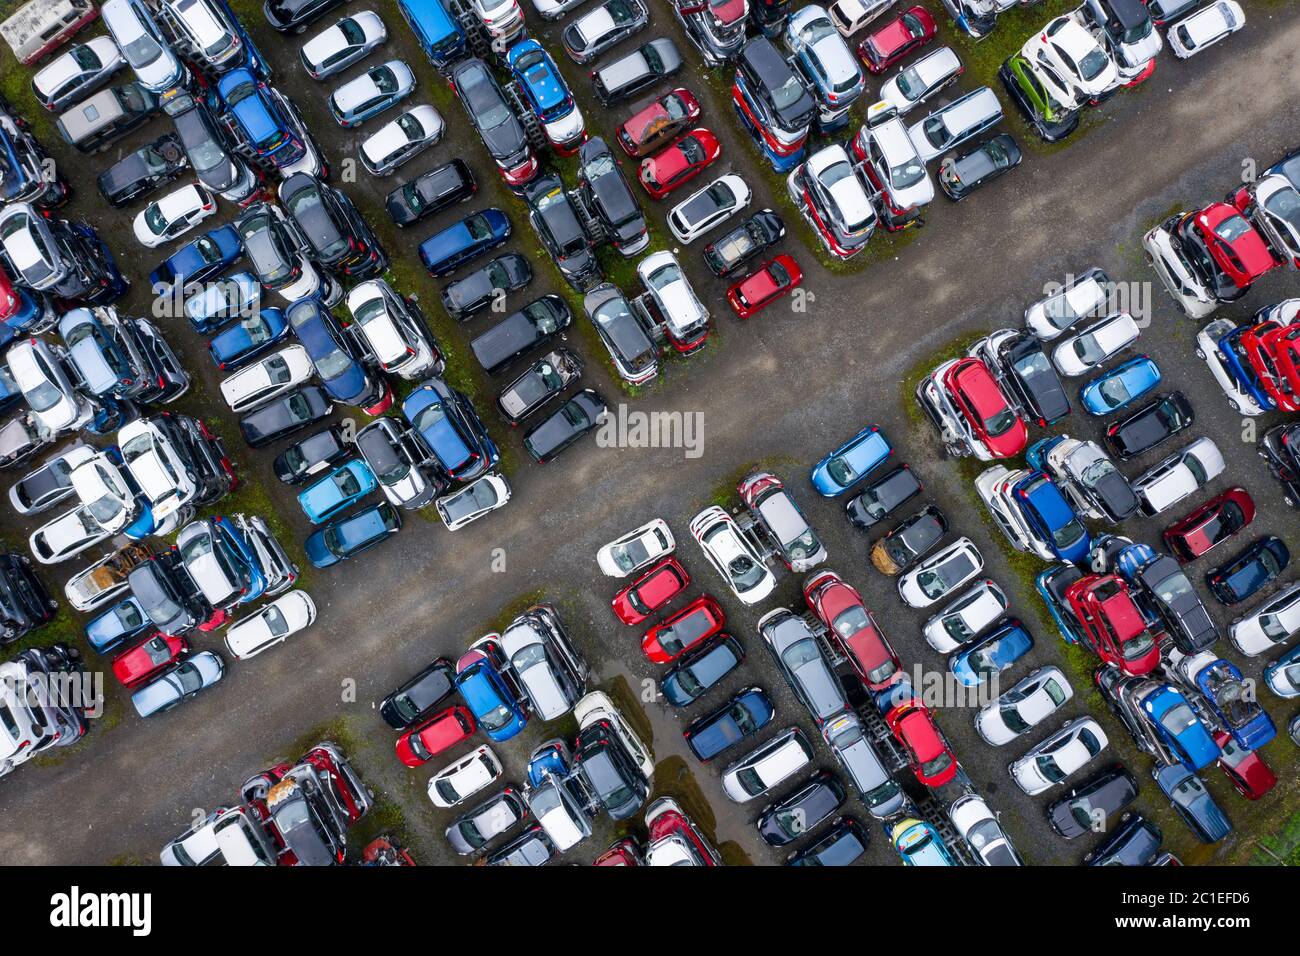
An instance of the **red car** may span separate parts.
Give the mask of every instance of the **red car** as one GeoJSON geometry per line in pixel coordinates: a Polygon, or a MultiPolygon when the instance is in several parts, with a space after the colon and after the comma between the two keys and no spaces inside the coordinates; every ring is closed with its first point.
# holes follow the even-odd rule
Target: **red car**
{"type": "Polygon", "coordinates": [[[1200,557],[1250,524],[1255,516],[1256,508],[1250,495],[1242,487],[1232,487],[1199,507],[1163,532],[1164,542],[1180,562],[1187,562],[1200,557]]]}
{"type": "Polygon", "coordinates": [[[722,148],[715,135],[707,128],[697,127],[661,151],[642,160],[638,175],[640,183],[653,198],[662,198],[696,176],[719,157],[722,148]]]}
{"type": "Polygon", "coordinates": [[[930,787],[938,787],[949,782],[956,776],[959,766],[955,755],[927,709],[916,700],[909,700],[892,708],[886,715],[886,721],[896,739],[906,751],[914,773],[921,783],[930,787]]]}
{"type": "Polygon", "coordinates": [[[1028,433],[1025,424],[1007,400],[996,380],[981,360],[973,358],[967,358],[954,363],[944,374],[944,383],[958,412],[965,418],[974,435],[985,447],[992,458],[1003,459],[1020,454],[1026,448],[1028,433]]]}
{"type": "Polygon", "coordinates": [[[4,321],[15,315],[21,305],[21,299],[6,271],[0,267],[0,321],[4,321]]]}
{"type": "Polygon", "coordinates": [[[469,737],[475,731],[475,721],[470,711],[464,706],[456,705],[438,712],[423,722],[408,729],[396,740],[396,750],[399,760],[408,767],[418,767],[440,753],[469,737]]]}
{"type": "Polygon", "coordinates": [[[1268,334],[1265,343],[1280,373],[1285,378],[1290,394],[1300,393],[1300,324],[1290,324],[1268,334]]]}
{"type": "Polygon", "coordinates": [[[612,845],[593,862],[592,866],[613,867],[626,867],[643,865],[643,861],[635,840],[630,837],[625,837],[612,845]]]}
{"type": "Polygon", "coordinates": [[[1275,774],[1263,759],[1256,752],[1245,750],[1235,743],[1227,731],[1217,729],[1214,733],[1215,743],[1221,748],[1221,754],[1217,763],[1241,795],[1251,800],[1259,799],[1271,791],[1278,781],[1275,774]]]}
{"type": "Polygon", "coordinates": [[[117,656],[113,662],[113,671],[116,678],[127,688],[141,684],[175,662],[190,649],[188,643],[184,638],[157,632],[155,634],[117,656]]]}
{"type": "Polygon", "coordinates": [[[858,47],[858,52],[866,67],[873,74],[879,74],[919,49],[936,36],[937,27],[932,15],[922,6],[913,6],[866,37],[858,47]]]}
{"type": "Polygon", "coordinates": [[[629,118],[616,130],[616,139],[629,157],[637,158],[645,156],[674,138],[691,126],[701,113],[701,108],[697,98],[686,88],[677,88],[664,95],[629,118]]]}
{"type": "Polygon", "coordinates": [[[707,867],[718,867],[722,863],[717,852],[708,842],[676,801],[669,797],[661,797],[647,808],[645,820],[648,835],[646,856],[651,865],[695,865],[707,867]]]}
{"type": "Polygon", "coordinates": [[[1259,323],[1246,330],[1241,336],[1240,343],[1246,354],[1247,361],[1259,380],[1261,386],[1280,411],[1300,411],[1300,391],[1294,387],[1290,379],[1283,371],[1272,347],[1276,339],[1289,328],[1271,319],[1259,323]]]}
{"type": "Polygon", "coordinates": [[[690,585],[689,575],[675,557],[669,556],[657,563],[613,597],[612,606],[614,613],[625,624],[630,626],[641,623],[651,614],[668,603],[690,585]]]}
{"type": "Polygon", "coordinates": [[[684,653],[721,631],[725,623],[725,615],[717,600],[704,594],[670,617],[651,628],[642,639],[642,650],[652,663],[661,664],[671,663],[684,653]]]}
{"type": "Polygon", "coordinates": [[[903,672],[900,660],[856,590],[833,571],[826,570],[809,577],[803,589],[807,604],[827,628],[830,635],[848,659],[861,680],[873,692],[883,691],[903,677],[903,672]]]}
{"type": "Polygon", "coordinates": [[[332,788],[337,804],[347,816],[349,824],[354,823],[367,813],[371,806],[371,797],[362,792],[363,784],[340,751],[331,742],[324,742],[314,747],[303,756],[299,763],[309,765],[316,770],[318,779],[332,788]]]}
{"type": "Polygon", "coordinates": [[[1123,580],[1113,574],[1089,574],[1070,585],[1066,592],[1067,601],[1080,626],[1083,639],[1104,662],[1116,664],[1127,676],[1142,676],[1151,672],[1160,662],[1160,649],[1123,580]]]}
{"type": "Polygon", "coordinates": [[[751,317],[775,300],[787,294],[801,284],[803,276],[801,269],[793,258],[787,254],[780,254],[730,287],[727,292],[728,302],[739,317],[743,319],[751,317]]]}
{"type": "Polygon", "coordinates": [[[1214,203],[1194,215],[1192,225],[1208,249],[1217,266],[1227,275],[1238,288],[1245,289],[1260,277],[1278,265],[1264,239],[1236,208],[1226,203],[1214,203]]]}

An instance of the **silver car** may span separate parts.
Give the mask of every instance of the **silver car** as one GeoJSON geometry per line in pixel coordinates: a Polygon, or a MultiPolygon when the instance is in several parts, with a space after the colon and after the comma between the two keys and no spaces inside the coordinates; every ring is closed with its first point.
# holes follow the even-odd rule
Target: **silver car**
{"type": "Polygon", "coordinates": [[[101,36],[72,47],[34,75],[32,82],[33,92],[44,107],[52,111],[58,111],[102,87],[126,62],[120,50],[111,37],[101,36]]]}

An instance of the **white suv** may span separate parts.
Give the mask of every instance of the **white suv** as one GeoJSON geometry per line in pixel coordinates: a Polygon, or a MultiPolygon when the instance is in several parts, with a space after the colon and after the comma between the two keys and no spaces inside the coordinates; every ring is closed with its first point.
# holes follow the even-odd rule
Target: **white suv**
{"type": "Polygon", "coordinates": [[[730,765],[723,774],[722,783],[725,794],[734,802],[742,804],[759,796],[788,779],[809,764],[814,756],[812,748],[803,733],[797,727],[791,727],[730,765]]]}

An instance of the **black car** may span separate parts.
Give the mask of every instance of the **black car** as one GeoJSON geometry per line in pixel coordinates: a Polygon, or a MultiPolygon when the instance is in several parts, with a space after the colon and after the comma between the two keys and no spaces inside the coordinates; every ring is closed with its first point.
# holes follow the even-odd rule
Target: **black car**
{"type": "Polygon", "coordinates": [[[847,866],[853,864],[865,854],[868,841],[868,831],[853,817],[840,817],[822,837],[812,844],[792,854],[787,861],[788,866],[847,866]]]}
{"type": "Polygon", "coordinates": [[[182,565],[182,559],[177,551],[168,551],[157,555],[132,569],[127,578],[129,589],[155,627],[167,635],[180,635],[206,621],[213,612],[182,565]]]}
{"type": "Polygon", "coordinates": [[[571,324],[572,314],[564,300],[556,295],[547,295],[533,301],[472,340],[471,349],[483,368],[491,374],[502,370],[523,353],[541,344],[571,324]]]}
{"type": "Polygon", "coordinates": [[[1270,534],[1254,542],[1223,566],[1208,571],[1205,577],[1206,583],[1217,600],[1224,605],[1231,606],[1245,601],[1278,577],[1290,562],[1289,550],[1283,541],[1270,534]]]}
{"type": "Polygon", "coordinates": [[[333,425],[300,440],[285,449],[274,459],[273,468],[276,477],[282,482],[288,484],[298,484],[340,463],[350,455],[352,446],[345,440],[342,428],[333,425]]]}
{"type": "Polygon", "coordinates": [[[1237,300],[1245,294],[1247,287],[1240,287],[1217,263],[1194,226],[1195,212],[1186,212],[1166,222],[1163,227],[1170,230],[1180,245],[1194,272],[1215,298],[1224,303],[1237,300]]]}
{"type": "Polygon", "coordinates": [[[1168,555],[1160,555],[1140,569],[1134,576],[1134,583],[1138,586],[1140,599],[1153,608],[1164,622],[1176,646],[1185,654],[1194,654],[1211,648],[1219,637],[1217,629],[1207,610],[1177,561],[1168,555]]]}
{"type": "Polygon", "coordinates": [[[262,447],[328,417],[332,410],[332,402],[321,387],[313,385],[297,389],[250,413],[239,420],[240,431],[249,447],[262,447]]]}
{"type": "Polygon", "coordinates": [[[846,799],[846,790],[831,772],[822,770],[813,774],[805,785],[779,802],[767,806],[760,814],[756,823],[761,837],[768,845],[776,847],[784,846],[800,838],[836,812],[846,799]]]}
{"type": "Polygon", "coordinates": [[[256,203],[237,219],[234,224],[253,270],[259,281],[269,290],[281,289],[299,280],[303,274],[303,259],[296,231],[276,208],[266,203],[256,203]]]}
{"type": "Polygon", "coordinates": [[[742,663],[745,657],[743,648],[737,639],[730,635],[720,634],[684,654],[660,680],[659,687],[663,698],[672,706],[686,706],[698,699],[742,663]]]}
{"type": "Polygon", "coordinates": [[[443,700],[455,689],[455,669],[453,663],[445,658],[438,658],[384,698],[379,707],[380,715],[390,727],[396,730],[404,730],[411,726],[443,700]]]}
{"type": "Polygon", "coordinates": [[[599,393],[589,388],[578,392],[560,407],[526,432],[523,438],[524,447],[533,458],[540,463],[551,461],[563,451],[583,436],[596,428],[609,411],[599,393]]]}
{"type": "Polygon", "coordinates": [[[442,305],[451,317],[464,322],[477,311],[491,304],[497,296],[518,290],[526,286],[532,280],[532,269],[527,259],[521,255],[510,253],[498,257],[460,279],[456,280],[444,287],[441,293],[442,305]]]}
{"type": "Polygon", "coordinates": [[[1148,866],[1155,862],[1164,836],[1158,827],[1138,814],[1125,813],[1121,818],[1121,825],[1100,845],[1084,857],[1083,863],[1090,866],[1148,866]]]}
{"type": "Polygon", "coordinates": [[[725,277],[736,273],[746,263],[759,256],[785,236],[786,230],[782,219],[772,209],[764,209],[754,214],[718,239],[705,246],[703,250],[704,262],[716,276],[725,277]]]}
{"type": "Polygon", "coordinates": [[[601,281],[602,274],[589,237],[583,227],[558,175],[549,174],[539,177],[525,189],[524,196],[529,206],[529,221],[542,243],[569,285],[579,292],[585,292],[601,281]]]}
{"type": "Polygon", "coordinates": [[[1022,160],[1021,151],[1010,134],[1003,133],[992,138],[969,152],[951,155],[943,159],[938,168],[939,187],[950,200],[961,201],[977,189],[998,178],[1018,166],[1022,160]]]}
{"type": "Polygon", "coordinates": [[[222,137],[210,112],[204,103],[187,94],[182,94],[167,103],[164,108],[172,120],[176,132],[195,174],[203,185],[215,192],[222,193],[232,190],[248,175],[248,169],[241,161],[232,157],[226,140],[222,137]]]}
{"type": "Polygon", "coordinates": [[[97,183],[100,192],[112,207],[120,208],[151,191],[175,180],[189,165],[183,145],[177,135],[168,133],[125,157],[98,176],[97,183]]]}
{"type": "Polygon", "coordinates": [[[1090,832],[1104,832],[1108,818],[1118,813],[1135,800],[1138,794],[1137,780],[1122,766],[1117,764],[1100,772],[1048,806],[1046,811],[1049,824],[1056,833],[1065,839],[1071,840],[1090,832]]]}
{"type": "Polygon", "coordinates": [[[422,174],[415,179],[396,188],[387,195],[385,203],[386,210],[396,225],[406,227],[473,196],[477,189],[475,180],[467,164],[459,157],[445,164],[422,174]]]}
{"type": "MultiPolygon", "coordinates": [[[[469,59],[457,64],[452,73],[450,79],[463,107],[497,165],[508,177],[522,166],[532,161],[532,154],[522,125],[504,97],[488,65],[479,59],[469,59]]],[[[529,178],[519,173],[520,182],[529,178]]]]}
{"type": "Polygon", "coordinates": [[[649,243],[648,227],[640,207],[612,151],[600,137],[592,137],[579,148],[579,187],[583,200],[599,220],[612,244],[623,256],[632,256],[644,249],[649,243]]]}
{"type": "Polygon", "coordinates": [[[948,531],[948,522],[941,510],[933,505],[928,505],[906,519],[876,542],[871,551],[871,561],[878,569],[887,574],[898,574],[910,566],[939,542],[948,531]]]}
{"type": "Polygon", "coordinates": [[[1181,392],[1176,391],[1157,397],[1127,417],[1108,426],[1105,437],[1108,445],[1121,459],[1127,460],[1153,448],[1165,440],[1179,433],[1192,425],[1194,421],[1193,409],[1181,392]]]}
{"type": "Polygon", "coordinates": [[[599,719],[579,731],[573,749],[573,762],[591,791],[615,821],[626,819],[639,811],[648,795],[648,784],[635,761],[628,752],[608,719],[599,719]]]}
{"type": "Polygon", "coordinates": [[[1260,439],[1259,453],[1267,462],[1271,473],[1283,486],[1285,502],[1292,507],[1300,507],[1300,422],[1272,426],[1260,439]]]}
{"type": "MultiPolygon", "coordinates": [[[[236,480],[225,449],[221,442],[200,419],[164,412],[150,419],[168,438],[184,460],[198,489],[192,503],[199,506],[205,506],[216,502],[235,485],[236,480]]],[[[123,453],[129,462],[130,452],[129,446],[123,446],[123,453]]]]}
{"type": "Polygon", "coordinates": [[[179,359],[156,325],[145,319],[125,320],[122,325],[123,337],[129,337],[136,347],[136,353],[142,362],[139,372],[148,379],[148,383],[135,398],[143,402],[170,402],[187,391],[191,380],[179,359]]]}
{"type": "Polygon", "coordinates": [[[846,504],[846,513],[851,523],[860,529],[868,530],[923,490],[923,486],[906,464],[869,483],[862,492],[850,498],[846,504]]]}
{"type": "Polygon", "coordinates": [[[388,259],[375,234],[346,195],[305,173],[297,173],[284,180],[279,189],[280,199],[307,244],[311,257],[322,266],[336,273],[359,281],[374,277],[387,270],[388,259]]]}
{"type": "Polygon", "coordinates": [[[805,135],[815,116],[817,105],[807,87],[784,56],[767,37],[757,37],[745,44],[737,58],[733,95],[744,123],[760,139],[766,135],[793,143],[805,135]]]}
{"type": "Polygon", "coordinates": [[[333,8],[344,0],[265,0],[263,7],[264,15],[271,26],[280,32],[293,33],[302,33],[307,26],[333,8]]]}
{"type": "Polygon", "coordinates": [[[345,838],[335,825],[333,812],[319,780],[313,772],[298,772],[291,779],[296,786],[284,793],[285,782],[280,783],[271,813],[271,820],[275,830],[284,841],[285,849],[293,854],[301,866],[329,866],[342,863],[346,853],[345,838]]]}
{"type": "Polygon", "coordinates": [[[1026,330],[1005,339],[998,344],[996,354],[1002,381],[1008,385],[1012,397],[1024,415],[1032,419],[1041,427],[1050,426],[1070,413],[1071,407],[1068,398],[1053,364],[1045,353],[1037,336],[1026,330]]]}
{"type": "Polygon", "coordinates": [[[568,385],[580,378],[583,368],[581,360],[569,350],[561,348],[551,352],[534,362],[519,376],[501,390],[496,399],[498,409],[511,425],[515,426],[559,395],[568,385]]]}
{"type": "Polygon", "coordinates": [[[30,559],[26,556],[4,551],[0,556],[0,647],[20,639],[55,616],[57,604],[33,572],[30,559]]]}

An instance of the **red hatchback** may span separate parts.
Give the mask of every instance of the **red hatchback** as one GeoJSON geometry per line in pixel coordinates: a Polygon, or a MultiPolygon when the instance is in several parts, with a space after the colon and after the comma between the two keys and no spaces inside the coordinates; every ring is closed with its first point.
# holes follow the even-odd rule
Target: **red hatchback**
{"type": "Polygon", "coordinates": [[[630,626],[641,623],[651,614],[668,603],[690,585],[689,575],[675,557],[669,556],[660,561],[615,595],[612,601],[613,611],[623,623],[630,626]]]}
{"type": "Polygon", "coordinates": [[[957,409],[966,420],[975,437],[983,444],[992,458],[1003,459],[1020,454],[1026,448],[1028,433],[1025,424],[1006,398],[990,371],[980,359],[968,358],[954,363],[944,374],[944,382],[957,409]]]}
{"type": "Polygon", "coordinates": [[[824,625],[865,685],[873,692],[883,691],[904,676],[900,660],[856,590],[833,571],[825,570],[810,577],[803,588],[806,602],[824,625]]]}
{"type": "Polygon", "coordinates": [[[1221,751],[1217,763],[1241,795],[1251,800],[1258,800],[1272,790],[1278,781],[1275,774],[1263,759],[1256,752],[1244,750],[1235,742],[1227,731],[1215,730],[1214,739],[1221,751]]]}
{"type": "Polygon", "coordinates": [[[896,739],[906,750],[913,772],[921,783],[929,787],[938,787],[949,782],[956,776],[959,766],[955,755],[927,709],[916,700],[909,700],[892,708],[886,715],[886,721],[896,739]]]}
{"type": "Polygon", "coordinates": [[[1284,377],[1292,394],[1300,393],[1300,324],[1293,323],[1269,333],[1266,337],[1264,343],[1275,363],[1279,373],[1284,377]]]}
{"type": "Polygon", "coordinates": [[[1280,411],[1300,411],[1300,390],[1294,387],[1291,380],[1282,369],[1272,348],[1273,344],[1289,327],[1270,319],[1259,323],[1246,330],[1241,336],[1240,341],[1249,365],[1259,379],[1260,385],[1280,411]]]}
{"type": "Polygon", "coordinates": [[[438,712],[423,722],[408,729],[396,740],[396,752],[400,762],[409,767],[418,767],[440,753],[469,737],[475,731],[475,721],[470,711],[464,706],[456,705],[438,712]]]}
{"type": "Polygon", "coordinates": [[[872,74],[879,74],[928,43],[936,35],[937,27],[932,15],[922,6],[913,6],[866,37],[858,47],[858,52],[866,67],[872,74]]]}
{"type": "Polygon", "coordinates": [[[1164,531],[1163,538],[1167,546],[1181,562],[1187,562],[1200,557],[1250,524],[1255,516],[1256,508],[1250,495],[1242,487],[1232,487],[1199,507],[1164,531]]]}
{"type": "Polygon", "coordinates": [[[1193,225],[1218,266],[1238,288],[1246,288],[1278,264],[1263,238],[1235,207],[1226,203],[1214,203],[1194,215],[1193,225]]]}
{"type": "Polygon", "coordinates": [[[629,157],[638,158],[647,155],[674,138],[691,125],[700,116],[701,108],[696,98],[687,88],[676,88],[636,113],[621,125],[616,132],[616,139],[629,157]]]}
{"type": "Polygon", "coordinates": [[[703,127],[697,127],[661,151],[642,160],[638,175],[640,183],[653,198],[662,198],[696,176],[716,160],[721,152],[721,144],[711,131],[703,127]]]}
{"type": "Polygon", "coordinates": [[[1144,676],[1156,668],[1161,658],[1159,646],[1123,580],[1113,574],[1089,574],[1079,579],[1066,590],[1066,597],[1072,612],[1078,620],[1084,640],[1104,662],[1116,664],[1125,675],[1144,676]]]}
{"type": "Polygon", "coordinates": [[[787,254],[780,254],[729,288],[727,294],[728,302],[739,317],[743,319],[750,317],[777,299],[787,294],[802,283],[803,274],[795,260],[787,254]]]}
{"type": "Polygon", "coordinates": [[[113,674],[124,686],[129,688],[142,683],[177,661],[190,650],[188,643],[184,638],[157,632],[150,637],[119,655],[113,662],[113,674]]]}
{"type": "Polygon", "coordinates": [[[705,594],[689,604],[677,613],[651,628],[642,639],[643,652],[652,663],[661,664],[670,663],[687,651],[720,632],[725,623],[725,615],[717,600],[705,594]]]}

